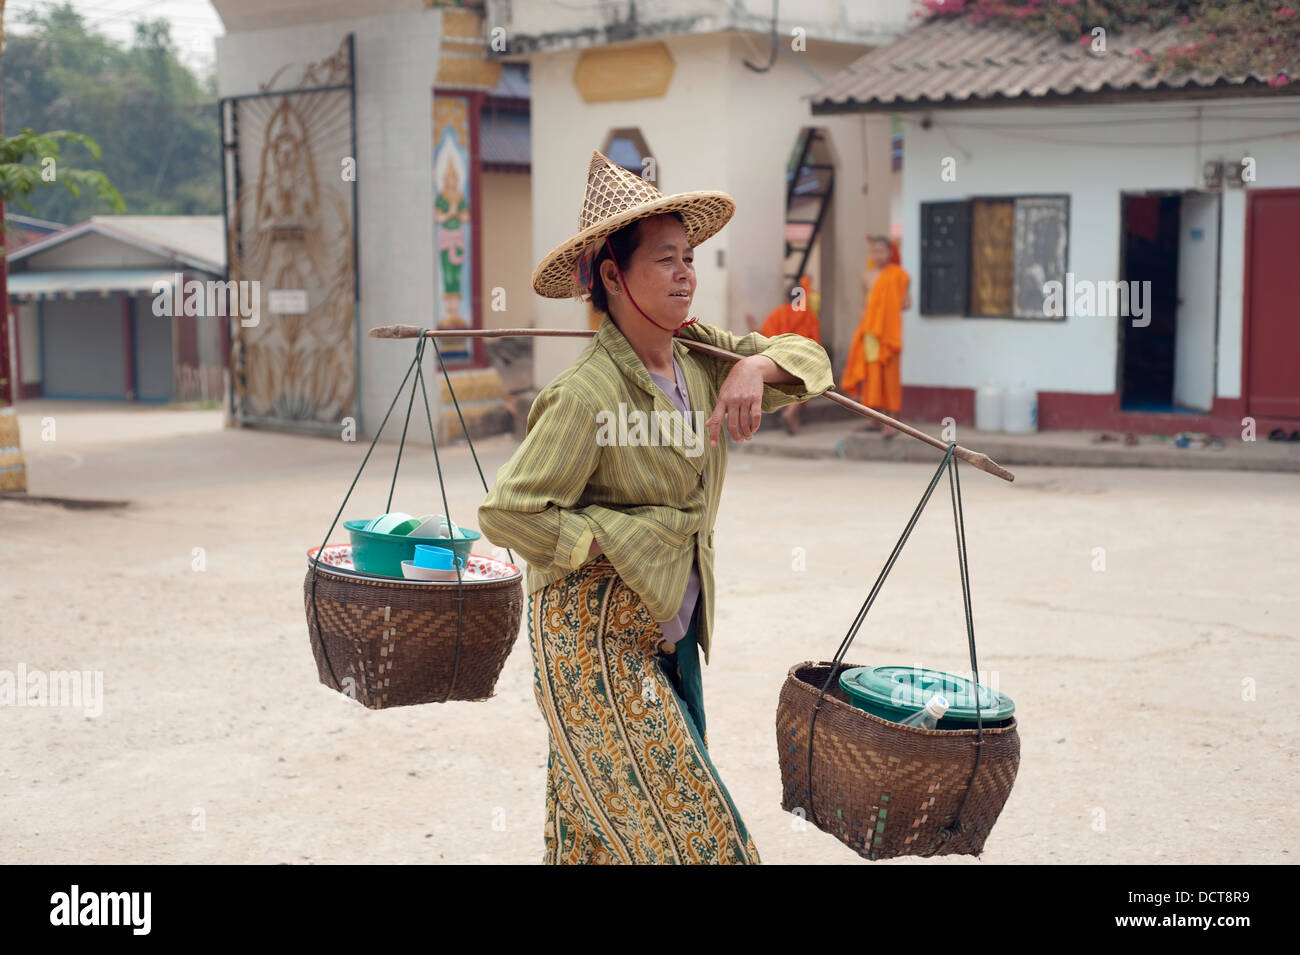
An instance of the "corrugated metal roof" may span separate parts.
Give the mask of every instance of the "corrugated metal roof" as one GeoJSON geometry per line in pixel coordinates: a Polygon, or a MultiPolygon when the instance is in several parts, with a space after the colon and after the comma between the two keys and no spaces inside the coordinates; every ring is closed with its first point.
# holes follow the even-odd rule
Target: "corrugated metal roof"
{"type": "Polygon", "coordinates": [[[43,237],[14,252],[8,257],[13,265],[29,257],[75,240],[88,234],[98,234],[136,246],[160,257],[216,273],[224,272],[226,256],[223,217],[219,215],[178,216],[116,215],[96,215],[85,221],[43,237]]]}
{"type": "Polygon", "coordinates": [[[131,294],[142,292],[152,292],[157,282],[164,282],[170,288],[175,281],[176,271],[155,269],[73,269],[38,272],[14,271],[8,275],[8,294],[15,299],[34,298],[71,298],[81,295],[104,295],[121,292],[131,294]]]}
{"type": "Polygon", "coordinates": [[[504,62],[501,76],[496,86],[489,91],[489,96],[527,98],[531,98],[530,77],[530,64],[524,63],[504,62]]]}
{"type": "Polygon", "coordinates": [[[164,248],[196,260],[209,263],[219,268],[224,267],[226,246],[223,217],[219,215],[95,215],[89,221],[104,225],[119,233],[137,238],[144,243],[164,248]]]}
{"type": "Polygon", "coordinates": [[[1090,94],[1162,89],[1196,89],[1214,86],[1251,87],[1267,84],[1269,77],[1256,73],[1232,76],[1214,72],[1177,73],[1158,80],[1149,63],[1134,54],[1135,49],[1160,50],[1181,42],[1177,26],[1155,31],[1132,31],[1108,36],[1106,53],[1094,53],[1084,44],[1063,41],[1053,34],[1034,34],[1008,25],[973,25],[960,18],[929,21],[913,29],[891,44],[868,53],[843,70],[812,97],[812,112],[889,110],[1067,96],[1085,98],[1090,94]]]}
{"type": "Polygon", "coordinates": [[[527,112],[515,111],[495,111],[488,107],[483,111],[480,129],[480,153],[483,164],[502,164],[527,167],[531,164],[530,117],[527,112]]]}

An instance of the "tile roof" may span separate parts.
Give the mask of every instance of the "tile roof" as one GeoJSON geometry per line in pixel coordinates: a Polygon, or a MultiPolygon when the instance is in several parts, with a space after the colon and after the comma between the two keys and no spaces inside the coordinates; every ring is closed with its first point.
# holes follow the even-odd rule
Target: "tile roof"
{"type": "MultiPolygon", "coordinates": [[[[943,105],[992,105],[1010,100],[1029,100],[1068,97],[1083,99],[1096,94],[1179,89],[1191,92],[1209,87],[1250,88],[1267,85],[1269,77],[1261,74],[1229,75],[1218,72],[1182,72],[1158,79],[1147,62],[1134,55],[1134,49],[1161,50],[1181,41],[1177,26],[1155,31],[1129,31],[1107,37],[1107,53],[1094,53],[1081,43],[1064,41],[1052,34],[1033,34],[1009,25],[973,25],[961,18],[949,18],[920,24],[888,46],[875,49],[850,64],[812,97],[813,114],[849,111],[892,111],[943,105]]],[[[1298,93],[1293,83],[1284,92],[1298,93]]]]}

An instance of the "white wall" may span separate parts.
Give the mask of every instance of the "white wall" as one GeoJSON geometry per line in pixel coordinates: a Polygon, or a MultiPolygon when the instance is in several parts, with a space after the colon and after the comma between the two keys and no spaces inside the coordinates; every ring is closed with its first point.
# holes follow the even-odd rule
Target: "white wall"
{"type": "MultiPolygon", "coordinates": [[[[1217,100],[1101,106],[934,110],[930,129],[920,127],[921,114],[910,114],[905,129],[903,204],[903,265],[914,279],[913,308],[904,314],[903,384],[919,386],[977,387],[990,376],[1005,386],[1024,380],[1033,389],[1085,393],[1115,393],[1118,318],[1075,317],[1052,321],[919,316],[919,203],[985,195],[1066,194],[1071,198],[1067,268],[1079,279],[1102,281],[1120,279],[1121,192],[1200,189],[1202,162],[1219,157],[1235,164],[1245,155],[1256,159],[1257,188],[1300,187],[1300,154],[1293,132],[1300,124],[1300,96],[1267,100],[1217,100]],[[956,159],[956,182],[940,181],[943,157],[956,159]]],[[[1245,198],[1239,190],[1223,191],[1217,396],[1240,397],[1245,198]]]]}
{"type": "MultiPolygon", "coordinates": [[[[423,8],[412,12],[236,34],[218,38],[218,88],[222,97],[253,92],[283,66],[294,64],[286,73],[296,80],[305,65],[333,54],[348,31],[356,34],[356,113],[360,287],[360,366],[363,433],[372,438],[413,355],[413,343],[370,339],[366,332],[375,325],[399,323],[433,325],[434,283],[432,137],[433,86],[438,63],[440,15],[423,8]]],[[[400,422],[389,421],[383,440],[400,440],[400,422]]]]}

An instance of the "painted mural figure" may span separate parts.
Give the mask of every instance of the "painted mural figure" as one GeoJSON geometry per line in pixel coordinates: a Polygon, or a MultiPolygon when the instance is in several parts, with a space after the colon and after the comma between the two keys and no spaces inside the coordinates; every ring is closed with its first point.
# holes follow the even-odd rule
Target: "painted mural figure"
{"type": "Polygon", "coordinates": [[[442,183],[435,202],[444,302],[444,314],[438,328],[465,328],[469,325],[459,311],[462,298],[462,267],[465,261],[464,223],[469,219],[468,204],[459,186],[459,179],[454,164],[448,163],[445,168],[442,183]]]}

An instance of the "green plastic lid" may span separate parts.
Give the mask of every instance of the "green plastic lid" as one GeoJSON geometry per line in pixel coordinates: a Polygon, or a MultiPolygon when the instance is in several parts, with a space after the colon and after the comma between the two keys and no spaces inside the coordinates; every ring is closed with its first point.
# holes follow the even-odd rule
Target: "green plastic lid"
{"type": "MultiPolygon", "coordinates": [[[[939,725],[977,724],[976,699],[976,684],[969,679],[952,674],[918,667],[880,666],[851,668],[841,673],[839,683],[856,705],[882,718],[900,720],[921,709],[932,696],[939,695],[946,697],[950,705],[939,725]]],[[[1004,694],[979,684],[978,689],[979,715],[985,723],[1005,720],[1014,713],[1014,702],[1004,694]]]]}

